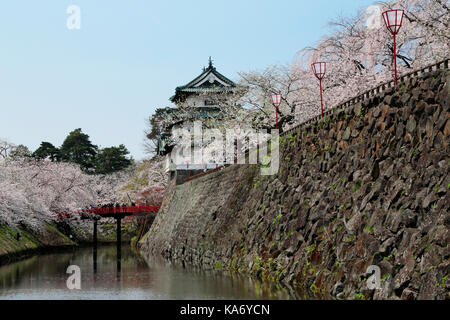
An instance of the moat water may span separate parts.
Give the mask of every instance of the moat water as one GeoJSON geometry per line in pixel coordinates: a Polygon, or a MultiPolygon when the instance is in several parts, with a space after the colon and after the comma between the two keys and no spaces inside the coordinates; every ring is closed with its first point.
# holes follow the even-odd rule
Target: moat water
{"type": "Polygon", "coordinates": [[[0,299],[29,299],[33,300],[50,299],[68,299],[72,300],[85,299],[111,300],[134,299],[140,300],[145,299],[157,300],[165,299],[294,299],[296,294],[286,288],[277,285],[273,283],[260,282],[248,277],[232,275],[216,271],[200,271],[180,265],[175,265],[167,261],[155,258],[147,262],[133,252],[129,246],[122,246],[120,264],[117,258],[117,251],[115,246],[100,246],[95,257],[93,248],[79,248],[69,252],[37,255],[33,257],[0,267],[0,299]],[[71,275],[66,270],[71,264],[80,267],[80,283],[81,289],[69,289],[66,282],[71,275]]]}

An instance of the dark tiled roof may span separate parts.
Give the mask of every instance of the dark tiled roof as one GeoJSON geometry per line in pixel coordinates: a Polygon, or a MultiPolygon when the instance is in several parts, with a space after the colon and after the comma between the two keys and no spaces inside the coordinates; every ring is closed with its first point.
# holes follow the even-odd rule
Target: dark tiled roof
{"type": "Polygon", "coordinates": [[[217,71],[210,60],[208,68],[205,68],[201,74],[186,85],[177,87],[175,91],[175,95],[169,99],[173,102],[177,102],[187,95],[191,93],[209,93],[228,92],[233,91],[236,86],[236,84],[232,81],[217,71]],[[229,86],[226,86],[216,81],[212,84],[208,82],[203,83],[201,86],[194,86],[202,81],[212,73],[213,74],[224,83],[229,86]]]}

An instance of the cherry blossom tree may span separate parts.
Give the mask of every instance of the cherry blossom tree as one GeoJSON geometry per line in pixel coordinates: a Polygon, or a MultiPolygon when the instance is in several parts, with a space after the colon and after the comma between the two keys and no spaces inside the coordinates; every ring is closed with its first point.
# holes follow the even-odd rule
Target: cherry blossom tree
{"type": "Polygon", "coordinates": [[[391,36],[382,21],[381,12],[388,9],[403,9],[405,13],[403,24],[397,37],[398,47],[397,57],[399,72],[402,73],[414,68],[419,68],[438,61],[448,57],[450,32],[448,26],[450,19],[450,10],[446,2],[442,1],[416,0],[398,0],[376,3],[379,9],[374,12],[374,23],[368,26],[366,10],[361,10],[353,17],[339,17],[329,23],[331,30],[330,34],[321,39],[315,47],[305,48],[299,51],[293,65],[294,72],[307,71],[311,63],[319,60],[327,62],[327,73],[324,80],[324,92],[325,104],[329,108],[371,88],[382,82],[392,79],[393,69],[393,49],[391,36]]]}
{"type": "Polygon", "coordinates": [[[8,142],[4,140],[0,139],[0,157],[4,159],[6,159],[9,155],[12,150],[14,150],[15,146],[15,145],[8,142]]]}
{"type": "Polygon", "coordinates": [[[132,198],[137,203],[143,204],[148,203],[157,205],[161,203],[168,184],[168,175],[165,169],[165,162],[163,157],[156,157],[152,159],[144,161],[138,164],[126,181],[119,186],[116,195],[122,199],[132,198]]]}
{"type": "MultiPolygon", "coordinates": [[[[449,57],[450,19],[450,9],[446,0],[395,0],[395,1],[377,2],[369,8],[362,8],[353,16],[337,18],[329,22],[329,33],[317,42],[315,46],[299,50],[289,65],[271,66],[261,71],[241,72],[238,85],[241,89],[238,94],[229,97],[228,101],[217,101],[221,107],[221,117],[202,119],[203,127],[220,129],[235,128],[239,130],[247,128],[273,128],[275,123],[275,111],[270,101],[270,94],[281,93],[282,102],[279,108],[280,129],[284,130],[320,114],[320,104],[319,85],[311,70],[311,63],[319,61],[327,62],[327,71],[323,82],[324,106],[325,110],[330,109],[341,103],[393,78],[393,52],[392,37],[383,22],[381,12],[390,9],[403,9],[405,13],[403,24],[397,37],[397,57],[399,74],[422,67],[449,57]]],[[[181,105],[176,107],[176,112],[169,112],[160,119],[166,129],[173,125],[192,120],[195,116],[192,110],[181,105]]],[[[205,149],[214,145],[204,145],[205,149]]],[[[174,139],[173,144],[180,143],[174,139]]]]}
{"type": "MultiPolygon", "coordinates": [[[[108,203],[119,202],[128,202],[128,196],[123,188],[129,184],[135,174],[135,168],[131,168],[107,175],[91,175],[84,173],[78,165],[64,162],[53,162],[48,159],[38,159],[27,157],[5,157],[0,158],[0,224],[7,224],[13,226],[24,225],[38,232],[44,230],[44,223],[54,221],[58,218],[58,214],[67,213],[76,218],[80,210],[108,203]]],[[[157,197],[161,201],[167,181],[164,170],[158,161],[145,167],[145,171],[141,170],[138,178],[142,180],[142,185],[137,186],[131,195],[136,201],[140,193],[147,193],[146,197],[150,199],[150,192],[153,188],[157,197]]],[[[3,150],[11,150],[12,143],[2,142],[3,150]]]]}

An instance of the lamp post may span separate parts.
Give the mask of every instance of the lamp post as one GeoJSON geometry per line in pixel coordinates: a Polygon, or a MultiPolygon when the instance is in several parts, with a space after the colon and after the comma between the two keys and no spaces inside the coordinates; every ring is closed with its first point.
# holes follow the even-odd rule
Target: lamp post
{"type": "Polygon", "coordinates": [[[385,24],[387,28],[393,36],[393,49],[394,71],[394,81],[396,87],[397,85],[397,75],[396,52],[396,36],[402,24],[403,16],[404,11],[402,10],[397,9],[395,10],[388,10],[382,13],[382,14],[385,24]]]}
{"type": "Polygon", "coordinates": [[[326,70],[326,63],[324,62],[316,62],[311,64],[311,67],[316,78],[319,80],[320,84],[320,89],[321,109],[321,113],[322,119],[324,115],[323,110],[323,106],[322,87],[322,80],[325,74],[326,70]]]}
{"type": "Polygon", "coordinates": [[[271,100],[272,104],[275,108],[276,116],[276,129],[278,129],[278,108],[281,103],[281,94],[271,94],[271,100]]]}

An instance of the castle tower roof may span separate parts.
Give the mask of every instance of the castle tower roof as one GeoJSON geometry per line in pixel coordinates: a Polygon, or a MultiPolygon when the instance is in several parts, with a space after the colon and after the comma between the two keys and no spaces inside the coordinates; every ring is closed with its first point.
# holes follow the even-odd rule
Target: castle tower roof
{"type": "Polygon", "coordinates": [[[213,64],[211,57],[209,59],[208,67],[203,69],[202,73],[194,79],[185,85],[177,87],[175,90],[175,95],[170,98],[170,102],[171,101],[175,103],[182,102],[186,99],[186,97],[192,94],[209,93],[223,93],[233,91],[237,85],[235,83],[217,71],[213,64]]]}

